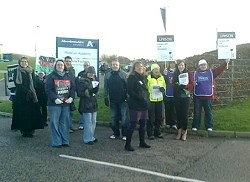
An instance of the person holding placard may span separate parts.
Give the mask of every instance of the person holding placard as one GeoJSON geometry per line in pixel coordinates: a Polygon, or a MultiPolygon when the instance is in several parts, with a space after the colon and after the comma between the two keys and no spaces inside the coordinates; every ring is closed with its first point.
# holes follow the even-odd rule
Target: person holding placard
{"type": "Polygon", "coordinates": [[[185,141],[187,137],[187,136],[188,114],[190,102],[190,92],[192,91],[193,87],[192,74],[188,73],[185,62],[184,60],[178,60],[177,63],[175,71],[173,75],[174,96],[174,100],[177,118],[177,126],[178,132],[176,138],[178,140],[182,139],[181,140],[185,141]]]}
{"type": "Polygon", "coordinates": [[[166,127],[169,128],[177,129],[176,122],[176,114],[174,106],[174,102],[173,87],[172,80],[173,82],[173,74],[175,70],[176,66],[176,62],[174,61],[170,61],[172,62],[169,62],[167,69],[164,73],[164,76],[166,84],[166,90],[164,96],[165,113],[166,127]]]}
{"type": "Polygon", "coordinates": [[[194,104],[194,116],[192,126],[192,131],[196,131],[200,129],[201,119],[201,115],[202,107],[204,108],[205,114],[204,119],[205,123],[205,127],[207,131],[212,131],[214,126],[212,112],[212,101],[214,98],[214,79],[224,71],[226,67],[230,60],[231,59],[225,59],[227,60],[223,61],[219,67],[212,69],[208,68],[208,65],[206,60],[205,59],[201,59],[198,63],[198,70],[194,72],[194,83],[195,81],[193,98],[194,104]]]}
{"type": "Polygon", "coordinates": [[[163,105],[163,95],[165,91],[166,85],[164,77],[161,75],[160,70],[160,66],[156,63],[151,65],[151,71],[147,77],[147,86],[149,91],[150,97],[149,95],[150,100],[149,117],[149,119],[147,123],[147,131],[148,139],[152,140],[156,137],[157,138],[163,138],[160,131],[160,127],[163,119],[162,113],[163,105]]]}
{"type": "Polygon", "coordinates": [[[50,116],[50,128],[49,126],[51,137],[51,143],[52,147],[59,148],[63,146],[68,147],[69,145],[69,138],[70,116],[70,104],[72,103],[75,96],[75,82],[67,70],[65,63],[62,59],[58,59],[55,64],[54,71],[46,77],[45,86],[45,91],[48,98],[47,103],[50,116]]]}

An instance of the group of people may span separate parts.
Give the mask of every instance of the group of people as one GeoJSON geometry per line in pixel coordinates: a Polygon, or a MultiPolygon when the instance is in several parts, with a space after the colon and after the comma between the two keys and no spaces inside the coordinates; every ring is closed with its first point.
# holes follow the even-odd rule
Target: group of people
{"type": "MultiPolygon", "coordinates": [[[[133,133],[139,123],[139,147],[144,148],[152,147],[145,142],[145,135],[147,134],[148,139],[163,138],[161,131],[161,127],[163,120],[163,110],[165,110],[166,127],[178,130],[176,138],[185,141],[187,137],[187,127],[190,98],[193,94],[194,106],[194,117],[191,130],[196,131],[200,129],[201,117],[201,111],[203,106],[205,113],[205,126],[208,131],[212,131],[213,127],[212,108],[212,101],[214,94],[214,86],[213,81],[225,68],[230,60],[225,60],[219,67],[212,69],[208,68],[207,61],[203,59],[198,62],[198,70],[192,72],[188,71],[184,60],[179,60],[176,62],[170,62],[166,70],[162,73],[159,65],[155,63],[151,65],[149,74],[147,73],[143,64],[138,61],[133,64],[131,70],[128,74],[120,68],[120,64],[118,60],[113,60],[111,64],[111,70],[105,74],[104,81],[104,102],[106,106],[110,108],[111,124],[111,128],[113,132],[109,139],[113,139],[122,138],[125,142],[125,150],[130,151],[135,151],[131,144],[133,133]]],[[[45,76],[43,73],[34,74],[34,70],[29,66],[29,62],[26,57],[22,57],[18,62],[19,66],[14,73],[15,90],[16,94],[13,105],[13,116],[11,130],[20,130],[23,137],[32,137],[36,129],[43,129],[47,124],[47,107],[49,112],[50,120],[49,126],[51,138],[51,145],[56,148],[65,146],[69,146],[69,132],[73,129],[72,122],[75,94],[80,98],[78,109],[80,114],[79,129],[84,130],[83,135],[83,142],[87,144],[92,145],[98,141],[95,137],[96,120],[98,107],[97,102],[97,97],[99,89],[99,83],[97,80],[95,68],[87,61],[84,62],[84,70],[78,73],[78,77],[75,77],[75,72],[72,66],[72,58],[68,56],[63,59],[59,59],[55,62],[54,69],[50,74],[45,76]],[[41,103],[41,98],[47,101],[41,103]],[[38,90],[42,91],[42,95],[38,90]]]]}
{"type": "MultiPolygon", "coordinates": [[[[98,140],[94,136],[96,122],[97,100],[96,95],[99,89],[99,85],[97,81],[93,84],[96,78],[95,68],[88,65],[86,72],[81,74],[76,78],[74,69],[72,66],[72,59],[70,56],[66,56],[64,60],[58,59],[55,63],[53,71],[45,77],[44,73],[39,72],[36,76],[34,71],[30,65],[27,57],[22,57],[18,62],[18,66],[14,73],[15,93],[15,97],[13,100],[13,115],[11,127],[12,130],[20,130],[23,137],[33,137],[34,133],[36,129],[43,129],[47,124],[47,110],[48,108],[50,121],[49,125],[52,147],[60,148],[69,146],[69,134],[72,127],[72,112],[74,109],[73,104],[74,106],[75,91],[80,98],[79,109],[78,109],[84,124],[85,132],[84,130],[83,141],[87,144],[92,144],[98,140]]],[[[85,64],[89,63],[87,60],[85,64]]]]}
{"type": "Polygon", "coordinates": [[[146,72],[144,65],[140,62],[135,62],[132,67],[128,75],[120,69],[118,60],[112,60],[111,71],[105,75],[104,82],[104,102],[106,106],[110,107],[111,122],[111,126],[113,133],[109,138],[114,139],[121,137],[126,141],[125,150],[130,151],[135,151],[131,144],[131,138],[138,122],[139,125],[139,147],[146,148],[151,148],[145,141],[145,133],[150,141],[156,138],[163,138],[161,131],[161,126],[163,122],[163,110],[165,110],[165,120],[167,128],[173,128],[178,130],[177,135],[175,139],[185,141],[187,137],[188,117],[191,98],[193,94],[194,106],[194,116],[191,130],[196,131],[200,129],[202,108],[205,110],[205,127],[207,131],[213,131],[212,102],[214,95],[214,79],[223,72],[230,60],[224,60],[219,67],[213,69],[209,68],[206,60],[203,59],[198,62],[198,69],[195,71],[188,71],[185,60],[171,61],[163,72],[158,64],[155,63],[151,65],[149,73],[146,72]],[[121,121],[121,131],[118,129],[121,121]]]}

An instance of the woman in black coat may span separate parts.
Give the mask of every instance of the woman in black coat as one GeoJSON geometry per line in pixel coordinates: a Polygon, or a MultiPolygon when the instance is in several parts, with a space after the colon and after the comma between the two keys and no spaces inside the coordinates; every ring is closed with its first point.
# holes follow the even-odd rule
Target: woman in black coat
{"type": "Polygon", "coordinates": [[[83,141],[85,144],[92,145],[97,142],[97,139],[93,136],[95,136],[96,120],[98,107],[97,100],[97,95],[99,88],[99,82],[95,81],[95,76],[96,74],[95,69],[92,65],[86,70],[86,74],[82,76],[84,77],[79,78],[77,86],[77,96],[80,97],[79,107],[78,110],[82,117],[84,121],[84,130],[83,141]]]}
{"type": "Polygon", "coordinates": [[[42,121],[44,124],[44,126],[48,126],[47,121],[47,96],[45,92],[45,74],[44,72],[40,72],[36,75],[35,80],[35,88],[37,96],[41,111],[42,117],[42,121]]]}
{"type": "Polygon", "coordinates": [[[145,131],[146,121],[148,120],[149,98],[149,93],[147,87],[145,73],[145,69],[142,63],[140,62],[135,62],[132,67],[128,78],[127,81],[128,103],[130,120],[127,131],[127,135],[125,147],[125,150],[130,151],[134,151],[134,149],[131,145],[131,140],[133,132],[136,126],[136,125],[138,121],[140,126],[139,131],[139,136],[140,142],[139,147],[144,148],[148,148],[152,147],[148,145],[145,142],[145,131]]]}
{"type": "Polygon", "coordinates": [[[34,87],[34,79],[35,75],[33,70],[29,65],[27,57],[22,57],[18,62],[19,66],[17,68],[14,73],[14,81],[16,88],[16,95],[14,100],[13,115],[11,129],[14,130],[20,130],[23,137],[32,137],[34,133],[35,129],[43,129],[44,127],[43,122],[42,124],[41,114],[36,93],[34,87]]]}

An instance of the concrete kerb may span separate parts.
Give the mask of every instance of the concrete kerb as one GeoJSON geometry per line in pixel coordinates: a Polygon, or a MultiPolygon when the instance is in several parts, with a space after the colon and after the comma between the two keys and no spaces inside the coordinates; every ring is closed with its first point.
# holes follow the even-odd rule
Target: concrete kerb
{"type": "MultiPolygon", "coordinates": [[[[216,137],[233,138],[250,138],[250,132],[245,132],[229,131],[223,131],[213,130],[212,132],[203,130],[194,131],[190,130],[188,130],[188,135],[193,136],[210,137],[216,137]]],[[[177,130],[169,129],[163,128],[165,129],[162,129],[163,132],[171,134],[177,134],[177,130]]]]}
{"type": "MultiPolygon", "coordinates": [[[[214,130],[211,132],[203,130],[194,131],[190,130],[188,130],[188,135],[193,136],[210,137],[216,137],[233,138],[250,138],[250,132],[246,132],[228,131],[222,131],[214,130]]],[[[177,132],[177,130],[162,128],[162,132],[169,134],[176,134],[177,132]]],[[[97,125],[99,126],[103,126],[108,127],[111,125],[109,123],[102,121],[97,121],[97,125]]],[[[5,117],[12,117],[12,113],[0,112],[0,116],[5,117]]]]}

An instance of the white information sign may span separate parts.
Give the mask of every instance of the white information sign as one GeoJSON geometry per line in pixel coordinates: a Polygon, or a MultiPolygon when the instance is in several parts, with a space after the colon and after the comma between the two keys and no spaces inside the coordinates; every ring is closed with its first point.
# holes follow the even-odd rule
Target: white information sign
{"type": "Polygon", "coordinates": [[[217,43],[218,55],[218,59],[236,59],[236,49],[235,32],[217,32],[217,43]]]}
{"type": "Polygon", "coordinates": [[[157,38],[157,61],[173,61],[174,59],[174,35],[158,35],[157,38]]]}
{"type": "Polygon", "coordinates": [[[152,98],[155,99],[159,99],[163,98],[163,95],[161,91],[159,90],[160,86],[161,85],[155,84],[153,85],[152,86],[152,98]]]}
{"type": "Polygon", "coordinates": [[[73,61],[72,62],[73,68],[74,66],[76,76],[77,76],[79,72],[83,70],[83,65],[85,61],[89,61],[91,66],[94,66],[97,73],[98,73],[99,67],[99,39],[84,39],[74,38],[56,37],[56,54],[57,58],[63,59],[67,56],[68,56],[72,57],[73,61]]]}

